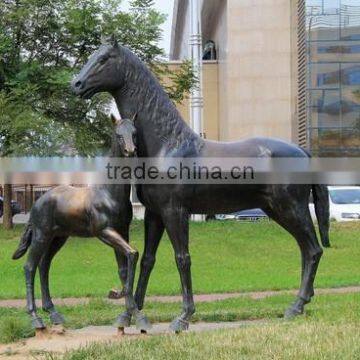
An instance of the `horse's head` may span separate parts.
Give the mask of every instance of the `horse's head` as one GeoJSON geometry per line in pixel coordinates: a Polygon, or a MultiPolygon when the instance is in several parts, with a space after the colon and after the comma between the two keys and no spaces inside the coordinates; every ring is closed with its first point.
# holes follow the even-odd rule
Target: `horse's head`
{"type": "Polygon", "coordinates": [[[97,93],[106,91],[111,92],[117,90],[121,85],[123,81],[122,77],[123,77],[121,70],[124,59],[121,48],[118,44],[114,36],[112,36],[111,39],[110,44],[102,44],[91,56],[80,72],[72,82],[72,88],[75,94],[85,99],[89,99],[97,93]]]}
{"type": "Polygon", "coordinates": [[[134,123],[136,115],[134,115],[133,119],[123,119],[117,120],[112,114],[112,119],[114,126],[114,140],[118,144],[116,144],[121,154],[120,155],[124,157],[135,157],[137,148],[136,145],[136,129],[134,123]]]}

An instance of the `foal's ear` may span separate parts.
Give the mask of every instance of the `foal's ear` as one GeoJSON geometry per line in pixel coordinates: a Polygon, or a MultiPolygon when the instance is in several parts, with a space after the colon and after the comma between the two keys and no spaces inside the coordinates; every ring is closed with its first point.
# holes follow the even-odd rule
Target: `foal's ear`
{"type": "Polygon", "coordinates": [[[114,114],[111,114],[110,118],[111,117],[112,124],[115,125],[117,124],[118,120],[115,116],[114,114]]]}
{"type": "Polygon", "coordinates": [[[102,45],[106,44],[107,40],[105,35],[104,37],[104,34],[101,34],[101,40],[100,40],[102,45]]]}

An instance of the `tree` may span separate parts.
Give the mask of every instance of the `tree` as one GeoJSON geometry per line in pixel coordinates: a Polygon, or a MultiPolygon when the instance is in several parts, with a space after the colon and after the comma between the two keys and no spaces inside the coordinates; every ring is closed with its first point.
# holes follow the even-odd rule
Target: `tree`
{"type": "Polygon", "coordinates": [[[177,73],[171,73],[166,66],[161,65],[163,51],[157,44],[162,35],[160,26],[165,19],[164,15],[153,9],[153,0],[132,0],[130,12],[121,11],[119,0],[4,0],[0,12],[0,100],[3,107],[0,117],[0,151],[2,156],[31,154],[38,155],[60,155],[64,147],[80,155],[93,155],[103,151],[109,147],[109,122],[106,114],[109,107],[109,97],[101,93],[86,103],[72,94],[69,85],[71,79],[90,55],[100,44],[102,35],[115,34],[119,42],[130,48],[161,77],[172,77],[172,85],[166,87],[170,97],[180,102],[193,84],[191,68],[185,63],[177,73]]]}
{"type": "MultiPolygon", "coordinates": [[[[163,50],[157,45],[162,35],[160,25],[165,21],[165,16],[153,9],[154,0],[132,0],[130,12],[121,11],[119,0],[2,0],[0,11],[0,156],[15,156],[32,155],[45,156],[70,154],[91,155],[102,153],[108,149],[110,142],[110,124],[107,114],[111,97],[101,94],[86,102],[72,95],[69,85],[70,81],[90,55],[100,45],[102,36],[116,35],[120,43],[130,48],[155,71],[159,77],[171,77],[172,83],[166,87],[170,97],[176,101],[181,101],[194,82],[190,66],[186,63],[175,73],[171,73],[166,66],[161,65],[163,50]]],[[[4,201],[10,204],[10,199],[5,197],[4,201]]]]}

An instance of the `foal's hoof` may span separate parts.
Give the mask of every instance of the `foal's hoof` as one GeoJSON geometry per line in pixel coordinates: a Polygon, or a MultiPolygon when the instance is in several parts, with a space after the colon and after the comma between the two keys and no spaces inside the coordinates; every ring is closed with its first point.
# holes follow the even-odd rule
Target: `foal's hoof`
{"type": "Polygon", "coordinates": [[[126,294],[124,290],[118,291],[120,290],[118,290],[113,289],[109,291],[108,296],[109,299],[120,299],[124,297],[125,297],[126,294]]]}
{"type": "Polygon", "coordinates": [[[140,313],[136,316],[136,328],[142,332],[140,333],[145,333],[152,328],[152,326],[150,322],[146,316],[144,314],[140,313]]]}
{"type": "Polygon", "coordinates": [[[119,328],[121,328],[130,327],[131,323],[131,315],[126,312],[121,314],[120,314],[116,320],[115,325],[116,326],[119,328]]]}
{"type": "Polygon", "coordinates": [[[46,327],[43,321],[40,317],[35,317],[37,318],[33,318],[31,322],[33,328],[37,330],[45,330],[46,328],[46,327]]]}
{"type": "Polygon", "coordinates": [[[55,311],[51,313],[50,314],[50,319],[51,323],[55,325],[59,325],[64,324],[65,320],[63,316],[59,313],[55,311]]]}
{"type": "Polygon", "coordinates": [[[170,329],[176,333],[180,333],[180,332],[188,330],[189,326],[189,322],[185,320],[178,318],[174,320],[173,321],[170,326],[170,329]]]}

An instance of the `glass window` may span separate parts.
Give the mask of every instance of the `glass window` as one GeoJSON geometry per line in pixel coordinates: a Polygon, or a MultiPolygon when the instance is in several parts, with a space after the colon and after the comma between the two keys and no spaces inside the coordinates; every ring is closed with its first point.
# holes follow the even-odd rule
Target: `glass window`
{"type": "Polygon", "coordinates": [[[340,79],[339,64],[335,63],[331,63],[321,64],[313,63],[309,65],[309,71],[311,78],[311,88],[338,88],[340,83],[340,79]]]}
{"type": "Polygon", "coordinates": [[[308,89],[307,93],[308,105],[308,131],[311,150],[315,153],[323,156],[346,155],[360,155],[360,21],[360,0],[306,0],[307,35],[308,53],[308,89]]]}
{"type": "Polygon", "coordinates": [[[360,189],[334,189],[329,191],[330,196],[333,203],[338,204],[360,204],[360,189]]]}

